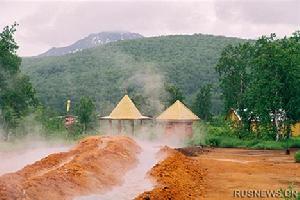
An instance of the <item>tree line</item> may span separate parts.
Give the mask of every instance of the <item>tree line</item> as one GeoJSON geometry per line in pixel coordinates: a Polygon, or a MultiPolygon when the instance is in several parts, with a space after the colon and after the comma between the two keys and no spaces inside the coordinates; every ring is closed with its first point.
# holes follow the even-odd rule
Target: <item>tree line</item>
{"type": "Polygon", "coordinates": [[[272,139],[283,137],[290,136],[290,126],[300,120],[300,32],[295,32],[291,37],[277,38],[275,34],[271,34],[269,37],[263,36],[256,41],[243,43],[235,46],[231,45],[227,46],[223,51],[216,67],[216,69],[219,74],[220,85],[224,101],[224,108],[226,112],[231,108],[235,109],[239,111],[243,121],[241,129],[250,131],[250,124],[254,121],[259,124],[257,134],[262,134],[269,135],[272,139]]]}

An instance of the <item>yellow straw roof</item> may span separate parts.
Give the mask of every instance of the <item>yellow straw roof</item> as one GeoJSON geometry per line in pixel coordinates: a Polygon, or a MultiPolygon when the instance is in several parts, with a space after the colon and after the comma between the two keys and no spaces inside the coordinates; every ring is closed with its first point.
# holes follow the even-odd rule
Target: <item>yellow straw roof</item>
{"type": "Polygon", "coordinates": [[[150,117],[143,116],[140,112],[136,107],[128,95],[125,95],[113,110],[110,114],[109,116],[103,117],[101,118],[104,119],[117,119],[121,120],[122,119],[126,120],[127,119],[131,120],[140,119],[147,119],[150,117]]]}
{"type": "Polygon", "coordinates": [[[160,120],[178,121],[188,121],[199,120],[199,117],[196,115],[190,110],[182,103],[178,100],[168,108],[160,115],[155,119],[160,120]]]}

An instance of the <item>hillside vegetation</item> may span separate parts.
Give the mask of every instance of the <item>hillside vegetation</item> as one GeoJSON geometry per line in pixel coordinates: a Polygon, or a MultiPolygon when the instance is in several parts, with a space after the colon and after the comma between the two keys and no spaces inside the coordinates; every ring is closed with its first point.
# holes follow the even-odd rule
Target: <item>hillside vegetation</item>
{"type": "Polygon", "coordinates": [[[31,58],[23,58],[22,65],[22,71],[28,75],[37,91],[37,95],[41,102],[48,106],[63,112],[66,100],[70,98],[74,104],[78,102],[81,96],[90,96],[95,101],[98,112],[106,115],[127,91],[134,98],[142,97],[146,100],[146,105],[139,104],[137,105],[145,114],[154,115],[161,108],[160,101],[164,93],[164,84],[172,84],[180,88],[185,97],[185,103],[190,105],[196,93],[200,87],[209,83],[213,85],[213,90],[212,109],[213,113],[219,113],[222,109],[222,102],[220,98],[218,86],[218,75],[215,70],[216,64],[224,47],[230,44],[237,44],[244,41],[236,38],[229,38],[218,36],[197,34],[193,35],[166,36],[114,42],[98,47],[81,51],[74,54],[57,57],[31,58]],[[157,106],[157,109],[148,110],[150,106],[152,107],[157,106]]]}

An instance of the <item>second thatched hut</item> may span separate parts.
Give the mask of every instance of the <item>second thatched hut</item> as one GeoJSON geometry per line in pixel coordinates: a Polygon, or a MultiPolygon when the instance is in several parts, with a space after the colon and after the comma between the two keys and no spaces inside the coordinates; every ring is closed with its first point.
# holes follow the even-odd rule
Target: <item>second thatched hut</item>
{"type": "Polygon", "coordinates": [[[164,129],[164,133],[167,135],[172,135],[182,137],[191,137],[193,134],[193,130],[192,128],[193,122],[200,120],[200,118],[196,115],[188,108],[181,102],[178,100],[168,108],[156,118],[156,120],[164,129]]]}

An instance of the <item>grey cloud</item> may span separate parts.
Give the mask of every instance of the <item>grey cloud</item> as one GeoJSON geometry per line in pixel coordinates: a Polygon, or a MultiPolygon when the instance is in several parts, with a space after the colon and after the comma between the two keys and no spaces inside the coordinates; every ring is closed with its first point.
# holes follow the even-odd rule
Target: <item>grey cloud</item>
{"type": "Polygon", "coordinates": [[[171,34],[184,34],[203,33],[233,36],[248,38],[254,38],[262,34],[268,34],[271,32],[277,32],[283,35],[289,34],[299,26],[299,19],[297,11],[299,10],[299,1],[293,1],[263,1],[250,0],[246,1],[229,1],[222,0],[208,1],[143,1],[100,1],[67,1],[61,2],[57,1],[47,2],[38,1],[32,2],[2,2],[0,8],[0,26],[11,24],[16,21],[20,24],[16,37],[20,47],[20,55],[36,55],[54,46],[63,46],[68,45],[81,38],[89,34],[104,31],[112,31],[116,30],[137,32],[147,36],[151,36],[171,34]]]}
{"type": "Polygon", "coordinates": [[[215,3],[216,14],[218,18],[234,22],[248,22],[256,24],[281,24],[300,25],[300,17],[299,13],[300,9],[300,0],[269,0],[265,1],[253,0],[246,0],[244,1],[219,1],[215,3]]]}

